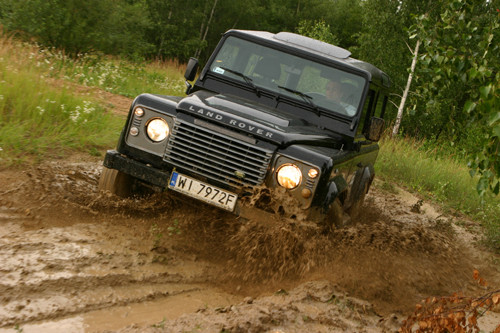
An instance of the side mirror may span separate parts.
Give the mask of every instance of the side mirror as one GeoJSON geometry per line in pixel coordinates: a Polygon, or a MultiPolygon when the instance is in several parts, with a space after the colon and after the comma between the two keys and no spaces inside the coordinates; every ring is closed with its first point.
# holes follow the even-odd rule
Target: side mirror
{"type": "Polygon", "coordinates": [[[186,80],[191,81],[193,81],[194,80],[198,69],[198,64],[199,66],[198,60],[195,58],[191,57],[188,62],[184,76],[186,80]]]}
{"type": "Polygon", "coordinates": [[[370,120],[370,123],[367,134],[367,139],[371,141],[379,141],[382,134],[384,130],[385,123],[384,119],[376,117],[372,117],[370,120]]]}

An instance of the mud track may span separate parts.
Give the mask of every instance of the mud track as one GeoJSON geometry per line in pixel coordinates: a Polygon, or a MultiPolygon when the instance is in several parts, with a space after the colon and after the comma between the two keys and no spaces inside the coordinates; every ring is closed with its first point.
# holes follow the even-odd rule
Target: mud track
{"type": "MultiPolygon", "coordinates": [[[[306,222],[285,219],[245,221],[200,203],[188,203],[177,197],[164,193],[145,198],[122,199],[96,192],[101,168],[99,159],[77,156],[67,160],[51,161],[27,170],[5,170],[0,173],[0,332],[83,332],[106,331],[139,332],[177,332],[184,331],[207,332],[303,332],[393,332],[413,309],[415,303],[430,295],[448,295],[457,291],[478,295],[484,292],[472,280],[472,269],[478,269],[491,286],[500,286],[499,258],[478,249],[474,233],[466,232],[464,227],[475,228],[475,223],[456,217],[442,215],[429,205],[402,190],[384,191],[376,184],[370,193],[359,221],[351,227],[327,232],[306,222]]],[[[500,315],[493,313],[482,321],[486,330],[500,320],[500,315]]]]}

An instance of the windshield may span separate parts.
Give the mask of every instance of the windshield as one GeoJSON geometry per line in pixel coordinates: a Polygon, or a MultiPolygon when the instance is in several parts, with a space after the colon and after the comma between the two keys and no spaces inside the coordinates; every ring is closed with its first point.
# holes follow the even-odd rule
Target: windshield
{"type": "Polygon", "coordinates": [[[354,116],[358,109],[366,80],[361,76],[347,72],[281,51],[231,36],[227,39],[210,66],[210,71],[217,74],[226,76],[247,83],[251,82],[254,88],[261,88],[270,90],[276,95],[283,95],[308,103],[314,108],[319,107],[326,110],[349,116],[354,116]]]}

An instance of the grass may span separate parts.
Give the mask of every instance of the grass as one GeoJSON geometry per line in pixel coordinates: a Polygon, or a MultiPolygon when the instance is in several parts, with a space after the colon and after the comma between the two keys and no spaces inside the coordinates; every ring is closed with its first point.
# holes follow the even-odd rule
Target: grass
{"type": "Polygon", "coordinates": [[[90,98],[84,98],[73,95],[71,91],[55,87],[46,82],[47,74],[39,64],[39,59],[30,56],[32,48],[15,43],[7,39],[0,39],[0,165],[5,166],[32,161],[37,161],[47,155],[58,155],[68,150],[83,150],[92,151],[115,140],[123,123],[121,119],[112,116],[90,98]]]}
{"type": "Polygon", "coordinates": [[[98,54],[89,54],[79,55],[77,59],[68,58],[62,51],[55,49],[38,49],[36,55],[42,68],[52,77],[62,78],[86,86],[99,87],[109,92],[133,98],[144,92],[167,95],[182,95],[186,89],[183,76],[184,67],[175,61],[155,61],[140,63],[136,63],[98,54]]]}
{"type": "Polygon", "coordinates": [[[177,62],[153,62],[138,64],[98,55],[82,55],[75,59],[67,57],[62,52],[52,49],[44,49],[32,44],[20,43],[0,33],[0,167],[28,163],[35,163],[48,157],[62,156],[71,151],[86,151],[93,155],[98,155],[100,150],[115,146],[124,121],[122,117],[115,116],[92,96],[79,96],[63,82],[73,82],[85,86],[97,87],[112,93],[132,97],[145,92],[169,95],[180,95],[184,93],[183,68],[177,62]]]}
{"type": "Polygon", "coordinates": [[[448,157],[435,147],[430,149],[421,143],[411,139],[404,139],[392,140],[385,137],[381,142],[381,150],[375,167],[378,174],[389,181],[398,183],[413,190],[430,199],[441,204],[444,208],[462,213],[481,223],[485,232],[487,245],[500,253],[500,198],[489,193],[482,199],[476,191],[477,180],[471,177],[465,162],[448,157]]]}

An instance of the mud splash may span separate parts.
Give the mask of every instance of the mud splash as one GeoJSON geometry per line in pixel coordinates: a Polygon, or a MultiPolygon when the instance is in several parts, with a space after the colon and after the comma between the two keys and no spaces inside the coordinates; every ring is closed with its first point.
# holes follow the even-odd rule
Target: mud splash
{"type": "MultiPolygon", "coordinates": [[[[425,203],[418,204],[418,199],[403,193],[389,193],[374,189],[367,198],[365,208],[357,223],[349,227],[328,232],[293,213],[279,213],[280,201],[269,201],[279,212],[270,218],[244,220],[201,203],[183,200],[181,195],[158,193],[148,197],[123,199],[98,193],[96,189],[101,166],[97,160],[76,158],[71,161],[46,163],[26,171],[7,170],[0,174],[0,327],[13,327],[17,324],[34,330],[47,325],[84,317],[89,314],[104,318],[113,311],[120,316],[129,313],[130,319],[101,329],[116,330],[135,322],[128,330],[143,331],[147,325],[162,322],[162,315],[171,321],[163,321],[163,327],[195,327],[198,320],[208,327],[225,327],[229,329],[302,331],[297,327],[307,327],[314,331],[358,330],[363,325],[377,331],[391,331],[397,321],[390,313],[406,313],[420,300],[430,295],[446,295],[456,291],[479,292],[471,278],[473,268],[479,269],[491,285],[498,285],[499,270],[482,257],[462,237],[464,231],[453,223],[453,218],[442,216],[425,203]],[[193,312],[193,303],[176,314],[167,309],[187,297],[197,298],[200,292],[207,299],[220,299],[220,305],[212,304],[196,313],[178,320],[180,313],[193,312]],[[140,304],[150,304],[156,311],[144,322],[136,322],[132,313],[141,313],[140,304]],[[327,294],[356,304],[352,307],[325,300],[327,294]],[[289,294],[273,295],[277,289],[289,294]],[[249,315],[252,319],[248,325],[243,322],[249,315]],[[258,295],[272,295],[267,298],[258,295]]],[[[80,331],[90,330],[87,322],[80,331]]]]}

